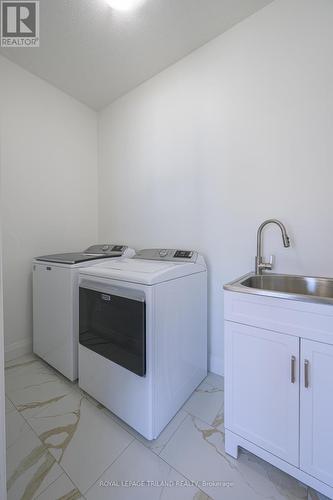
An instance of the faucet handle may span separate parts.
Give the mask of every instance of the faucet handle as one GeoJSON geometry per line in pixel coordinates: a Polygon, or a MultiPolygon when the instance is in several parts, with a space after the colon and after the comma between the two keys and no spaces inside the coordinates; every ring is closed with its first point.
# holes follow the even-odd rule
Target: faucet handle
{"type": "Polygon", "coordinates": [[[274,255],[270,255],[269,260],[270,269],[272,269],[274,267],[275,261],[275,257],[274,255]]]}

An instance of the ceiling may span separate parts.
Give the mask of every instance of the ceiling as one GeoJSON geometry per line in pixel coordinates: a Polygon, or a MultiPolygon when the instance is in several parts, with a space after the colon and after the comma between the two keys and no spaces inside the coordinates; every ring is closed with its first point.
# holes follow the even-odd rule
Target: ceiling
{"type": "Polygon", "coordinates": [[[226,30],[272,1],[273,0],[148,0],[133,12],[116,12],[107,5],[106,0],[40,0],[40,48],[1,48],[0,52],[4,56],[93,108],[98,110],[226,30]]]}

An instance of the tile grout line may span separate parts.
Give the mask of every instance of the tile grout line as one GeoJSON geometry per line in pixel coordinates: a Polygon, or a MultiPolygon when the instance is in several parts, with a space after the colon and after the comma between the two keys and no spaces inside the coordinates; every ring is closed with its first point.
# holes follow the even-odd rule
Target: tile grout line
{"type": "MultiPolygon", "coordinates": [[[[67,476],[79,492],[82,497],[85,498],[75,481],[73,480],[62,466],[49,451],[42,442],[39,436],[35,430],[34,430],[24,414],[21,414],[14,402],[7,396],[13,405],[16,411],[20,414],[34,434],[37,438],[41,445],[45,447],[46,452],[54,458],[55,462],[66,476],[67,476]]],[[[85,493],[87,493],[93,485],[97,482],[107,469],[113,465],[114,463],[132,443],[132,442],[137,439],[133,436],[125,429],[119,423],[112,419],[114,423],[116,423],[132,437],[132,439],[126,447],[122,451],[106,468],[96,480],[88,489],[85,493]]],[[[61,474],[44,489],[40,492],[39,496],[47,490],[49,486],[55,482],[63,474],[61,474]]],[[[73,392],[77,390],[78,385],[71,382],[73,385],[73,392]]],[[[88,396],[87,398],[85,394],[83,394],[83,398],[89,402],[88,396]]],[[[93,405],[97,408],[98,410],[97,405],[93,405]]],[[[41,360],[42,364],[45,363],[41,360]]],[[[38,414],[34,415],[38,417],[38,414]]],[[[68,382],[67,380],[64,382],[68,382]]]]}
{"type": "MultiPolygon", "coordinates": [[[[200,417],[198,417],[189,413],[188,412],[188,416],[200,422],[201,421],[202,423],[207,425],[212,428],[218,430],[216,431],[224,434],[224,424],[223,427],[223,431],[219,430],[218,428],[213,426],[205,421],[200,417]]],[[[185,474],[179,471],[172,465],[167,462],[167,460],[162,457],[159,457],[163,460],[169,465],[186,478],[185,474]]],[[[308,498],[308,491],[310,487],[301,482],[303,481],[295,480],[301,485],[306,488],[307,496],[308,498]]],[[[254,457],[258,458],[256,455],[247,450],[242,448],[241,450],[244,451],[254,457]]],[[[202,490],[197,486],[197,488],[201,490],[204,494],[211,498],[209,494],[202,490]]],[[[266,461],[262,459],[259,460],[261,460],[266,463],[266,461]]],[[[286,472],[285,475],[289,476],[286,472]]],[[[193,480],[189,479],[187,480],[191,481],[193,480]]]]}
{"type": "MultiPolygon", "coordinates": [[[[180,427],[188,417],[198,418],[183,407],[186,403],[178,410],[184,411],[185,415],[169,438],[158,453],[134,436],[119,422],[114,419],[112,414],[107,416],[112,419],[113,422],[117,424],[133,438],[126,447],[122,451],[106,468],[91,486],[87,489],[83,495],[73,480],[63,468],[60,462],[58,462],[48,450],[42,442],[38,434],[32,427],[24,415],[21,414],[14,403],[6,393],[6,396],[13,405],[15,409],[23,418],[35,435],[41,444],[46,449],[47,453],[51,455],[62,471],[62,473],[44,489],[40,493],[37,498],[43,493],[64,473],[77,489],[82,497],[85,498],[85,496],[98,481],[107,470],[113,466],[134,441],[144,446],[149,451],[159,458],[173,470],[175,471],[190,482],[193,481],[190,479],[160,456],[163,451],[180,427]]],[[[199,418],[203,423],[211,427],[216,428],[204,420],[199,418]]],[[[202,489],[196,486],[196,488],[204,494],[207,495],[202,489]]],[[[84,395],[82,396],[88,401],[90,400],[84,395]]],[[[74,392],[77,387],[73,387],[74,392]]],[[[207,382],[213,387],[214,387],[211,383],[207,382]]],[[[40,360],[43,364],[45,363],[41,360],[40,360]]],[[[216,415],[220,412],[218,411],[216,415]]]]}
{"type": "MultiPolygon", "coordinates": [[[[65,469],[62,467],[61,462],[57,462],[66,475],[77,489],[79,492],[82,498],[85,499],[85,495],[100,478],[104,473],[122,454],[134,440],[135,439],[131,434],[127,432],[133,439],[130,442],[114,460],[106,468],[91,486],[86,490],[84,494],[81,491],[77,484],[65,469]]],[[[83,397],[88,403],[93,404],[87,397],[83,393],[83,397]]],[[[92,405],[99,411],[101,411],[96,405],[92,405]]]]}
{"type": "MultiPolygon", "coordinates": [[[[178,411],[183,410],[185,414],[184,417],[178,425],[174,431],[166,442],[162,447],[159,452],[160,453],[156,453],[157,456],[161,456],[160,455],[169,442],[173,437],[183,423],[187,417],[188,415],[186,411],[182,408],[178,411]]],[[[153,451],[155,450],[150,450],[153,451]]]]}
{"type": "MultiPolygon", "coordinates": [[[[164,449],[173,437],[180,427],[188,417],[199,418],[193,415],[192,415],[186,410],[182,408],[178,411],[183,410],[186,414],[177,427],[168,440],[162,448],[158,454],[152,449],[150,448],[137,438],[133,437],[131,444],[135,441],[140,444],[144,446],[149,451],[159,458],[172,469],[187,480],[187,481],[192,482],[186,475],[177,469],[172,465],[165,459],[160,455],[164,449]]],[[[108,468],[110,468],[120,457],[125,450],[115,460],[101,475],[89,489],[86,493],[92,488],[108,468]]],[[[122,428],[128,432],[127,429],[114,419],[112,415],[109,416],[113,421],[119,424],[122,428]]],[[[194,486],[205,495],[207,495],[210,499],[210,496],[198,486],[194,486]]],[[[215,429],[212,425],[201,419],[200,420],[206,425],[215,429]]]]}
{"type": "MultiPolygon", "coordinates": [[[[61,470],[62,471],[60,475],[56,478],[47,486],[39,493],[38,497],[33,497],[37,499],[42,493],[43,493],[57,480],[61,477],[64,471],[62,467],[61,467],[53,456],[47,449],[43,444],[39,437],[36,433],[31,427],[27,421],[26,422],[30,427],[29,431],[32,430],[42,446],[45,448],[45,455],[49,455],[54,459],[54,463],[52,466],[57,463],[61,470]]],[[[18,442],[17,440],[16,444],[18,442]]],[[[10,448],[9,446],[8,450],[10,448]]]]}
{"type": "MultiPolygon", "coordinates": [[[[147,449],[163,460],[166,464],[188,480],[191,481],[182,473],[176,469],[164,459],[160,455],[183,423],[187,417],[199,418],[202,422],[210,427],[216,428],[204,420],[192,414],[184,408],[185,402],[183,406],[178,411],[182,410],[186,414],[162,448],[158,453],[156,452],[144,443],[131,434],[126,428],[125,426],[120,423],[114,418],[112,414],[108,415],[103,411],[104,409],[109,410],[105,406],[101,411],[112,419],[113,422],[117,424],[130,435],[131,435],[133,439],[129,444],[111,464],[106,468],[92,485],[88,489],[85,493],[86,493],[93,487],[108,468],[110,468],[133,442],[134,440],[139,443],[145,446],[146,450],[147,449]]],[[[80,493],[81,493],[77,485],[73,480],[62,467],[60,462],[55,459],[56,463],[59,465],[62,470],[76,487],[80,493]]],[[[43,445],[38,435],[23,415],[22,416],[41,443],[43,445]]],[[[88,401],[90,400],[84,395],[82,396],[88,401]]],[[[18,411],[14,403],[11,401],[17,411],[18,411]]],[[[218,411],[216,415],[220,412],[218,411]]]]}
{"type": "MultiPolygon", "coordinates": [[[[183,477],[188,481],[192,483],[193,481],[187,477],[184,473],[181,472],[167,461],[167,460],[162,457],[163,456],[158,455],[159,458],[173,470],[176,471],[179,475],[183,477]]],[[[209,494],[208,494],[200,488],[198,486],[194,485],[198,490],[208,497],[211,498],[209,494]]],[[[185,420],[189,417],[191,417],[192,416],[188,414],[183,420],[181,424],[183,424],[185,420]]],[[[176,429],[178,430],[178,429],[180,426],[176,429]]],[[[162,454],[162,449],[161,452],[162,454]]],[[[213,500],[215,499],[210,499],[213,500]]]]}
{"type": "MultiPolygon", "coordinates": [[[[83,495],[77,484],[73,479],[62,466],[61,461],[58,461],[49,451],[46,447],[47,453],[51,455],[54,458],[55,462],[69,479],[75,487],[79,492],[82,497],[83,497],[83,495]]],[[[37,433],[32,427],[29,422],[29,421],[26,420],[24,416],[23,417],[26,421],[39,440],[43,446],[45,446],[42,442],[40,439],[39,435],[37,433]]],[[[39,496],[48,489],[48,487],[56,481],[62,474],[60,476],[41,492],[39,496]]],[[[38,417],[38,414],[34,415],[38,417]]],[[[85,396],[83,396],[86,400],[85,396]]]]}
{"type": "MultiPolygon", "coordinates": [[[[214,426],[203,419],[194,415],[189,411],[183,407],[180,410],[184,411],[185,415],[181,420],[171,435],[162,447],[158,453],[134,436],[118,421],[114,419],[112,414],[108,415],[112,420],[126,431],[132,438],[132,439],[129,443],[122,451],[102,473],[92,485],[87,489],[85,494],[88,493],[106,471],[114,465],[131,445],[135,441],[144,446],[147,450],[152,452],[156,456],[158,457],[173,470],[192,483],[192,480],[188,479],[186,475],[167,462],[168,461],[159,455],[164,451],[164,450],[181,426],[188,417],[194,418],[200,421],[204,424],[219,431],[218,426],[214,426]]],[[[76,486],[76,484],[56,459],[54,459],[61,470],[61,474],[44,489],[39,494],[37,498],[43,494],[55,481],[61,477],[63,473],[67,476],[74,486],[76,486]]],[[[37,437],[42,446],[43,445],[37,433],[31,426],[27,419],[17,408],[15,404],[6,393],[6,397],[12,404],[14,408],[13,411],[17,411],[21,415],[28,426],[34,433],[37,437]]],[[[210,496],[196,485],[194,486],[205,495],[210,496]]],[[[72,391],[75,391],[77,386],[72,383],[73,387],[72,391]]],[[[83,397],[88,401],[92,402],[83,393],[83,397]]],[[[86,498],[80,491],[78,487],[77,489],[83,498],[86,498]]],[[[309,487],[306,488],[307,495],[309,495],[309,487]]],[[[52,454],[45,447],[48,453],[54,458],[52,454]]],[[[218,414],[223,406],[222,404],[216,415],[218,414]]],[[[223,428],[220,432],[224,432],[224,425],[223,428]]],[[[213,387],[211,383],[208,384],[213,387]]],[[[41,360],[43,364],[45,363],[41,360]]],[[[223,392],[222,388],[221,392],[223,392]]]]}
{"type": "MultiPolygon", "coordinates": [[[[171,435],[159,451],[156,451],[144,442],[134,435],[131,432],[128,428],[126,422],[122,421],[120,422],[115,418],[120,418],[110,412],[107,408],[103,407],[107,410],[107,414],[102,408],[103,413],[104,413],[127,432],[138,442],[144,446],[156,455],[159,456],[159,455],[163,450],[170,440],[174,435],[188,415],[188,412],[187,412],[181,408],[179,409],[177,413],[180,411],[184,411],[185,415],[184,416],[175,429],[171,435]],[[110,416],[108,413],[111,413],[110,416]]],[[[136,432],[138,432],[134,430],[136,429],[130,428],[136,432]]],[[[169,425],[170,421],[167,425],[169,425]]]]}
{"type": "Polygon", "coordinates": [[[46,454],[48,454],[54,459],[54,463],[58,464],[58,465],[63,472],[53,481],[46,487],[42,490],[36,499],[43,493],[48,489],[48,487],[52,485],[55,481],[61,477],[62,473],[65,472],[61,465],[59,464],[55,458],[49,451],[46,447],[41,440],[39,436],[36,432],[32,427],[29,422],[24,415],[21,415],[21,414],[15,405],[14,405],[16,410],[22,417],[25,421],[29,427],[29,428],[34,434],[37,438],[41,445],[42,446],[45,448],[46,452],[46,454]]]}
{"type": "Polygon", "coordinates": [[[84,493],[84,495],[86,495],[100,479],[107,470],[112,467],[115,463],[123,454],[130,446],[134,441],[137,441],[135,437],[132,436],[133,438],[130,442],[122,451],[111,463],[111,464],[106,467],[101,474],[97,479],[84,493]]]}
{"type": "MultiPolygon", "coordinates": [[[[125,448],[105,470],[102,474],[116,462],[131,444],[135,441],[145,446],[145,448],[153,453],[157,456],[168,465],[171,469],[176,471],[182,476],[186,478],[184,474],[176,469],[163,458],[160,455],[188,416],[197,419],[206,425],[213,428],[217,428],[217,426],[214,426],[210,423],[200,417],[195,416],[187,410],[182,407],[181,410],[184,411],[185,416],[181,420],[171,435],[162,447],[158,452],[148,446],[130,433],[119,421],[116,421],[112,414],[106,415],[133,437],[132,441],[125,448]]],[[[38,496],[39,497],[41,495],[64,473],[76,487],[75,483],[65,470],[63,468],[60,463],[55,460],[55,463],[57,463],[62,471],[62,473],[44,489],[42,491],[38,496]]],[[[24,421],[25,421],[37,437],[40,442],[40,439],[38,435],[35,431],[31,426],[29,422],[23,414],[22,417],[24,421]]],[[[13,405],[14,409],[21,415],[16,406],[7,394],[5,395],[13,405]]],[[[101,476],[99,476],[92,486],[88,488],[87,492],[93,487],[101,476]]],[[[84,393],[83,397],[87,400],[93,403],[84,393]]],[[[73,391],[76,391],[76,386],[73,385],[73,391]]],[[[78,487],[77,489],[82,497],[83,496],[78,487]]],[[[216,415],[220,412],[221,406],[216,415]]],[[[202,491],[198,486],[197,489],[202,491]]],[[[104,408],[100,409],[103,411],[104,408]]],[[[206,493],[203,491],[204,495],[206,493]]]]}
{"type": "MultiPolygon", "coordinates": [[[[135,441],[146,448],[148,452],[149,452],[153,453],[156,457],[160,459],[170,468],[186,479],[188,481],[192,483],[193,481],[190,479],[183,473],[170,464],[162,457],[155,453],[136,438],[134,437],[133,439],[128,445],[112,463],[108,466],[94,483],[89,488],[84,494],[86,495],[96,484],[107,470],[112,467],[129,447],[135,441]]],[[[194,485],[195,489],[196,488],[202,493],[208,497],[211,498],[209,495],[200,488],[198,486],[194,485]]],[[[177,428],[178,431],[178,429],[183,422],[184,422],[186,418],[190,417],[190,415],[186,415],[180,424],[177,428]]],[[[213,498],[210,500],[214,500],[213,498]]]]}
{"type": "Polygon", "coordinates": [[[38,499],[43,493],[47,491],[47,489],[53,485],[63,474],[62,472],[59,476],[53,481],[45,488],[39,493],[37,497],[33,497],[35,498],[32,500],[38,500],[38,499]]]}
{"type": "MultiPolygon", "coordinates": [[[[217,427],[210,423],[194,415],[188,411],[185,407],[186,403],[197,390],[195,390],[178,411],[184,411],[186,414],[167,441],[162,447],[158,453],[152,448],[151,448],[135,436],[128,430],[126,422],[117,420],[118,417],[105,407],[100,410],[112,419],[112,420],[133,436],[136,440],[142,444],[148,449],[154,453],[158,456],[160,456],[160,454],[182,424],[188,415],[194,418],[198,418],[202,420],[202,422],[211,427],[217,429],[217,427]]],[[[218,414],[223,406],[223,401],[217,412],[214,418],[215,419],[218,414]]],[[[212,383],[207,381],[207,382],[214,390],[215,386],[212,383]]],[[[224,386],[223,389],[218,390],[224,393],[224,386]]],[[[223,432],[224,430],[224,423],[223,425],[223,432]]],[[[198,387],[201,385],[200,383],[198,387]]]]}
{"type": "Polygon", "coordinates": [[[58,465],[62,472],[60,475],[45,488],[42,490],[36,499],[50,487],[56,480],[60,478],[63,473],[67,476],[79,492],[81,496],[83,496],[80,490],[77,485],[73,480],[67,473],[63,467],[62,468],[61,462],[58,462],[55,457],[51,454],[45,445],[44,445],[36,431],[33,428],[25,416],[21,414],[14,404],[16,410],[22,417],[33,432],[41,444],[45,449],[47,454],[48,454],[54,459],[54,463],[58,465]]]}
{"type": "MultiPolygon", "coordinates": [[[[8,399],[10,400],[13,405],[15,409],[22,417],[25,421],[26,423],[33,432],[37,438],[38,440],[45,449],[47,454],[48,454],[54,459],[54,463],[58,465],[62,472],[59,476],[46,487],[42,490],[36,499],[37,500],[39,496],[45,492],[53,483],[61,477],[63,473],[66,475],[79,492],[82,497],[84,497],[83,496],[80,490],[77,485],[73,480],[67,473],[63,467],[62,468],[61,462],[58,462],[55,457],[51,454],[47,448],[43,443],[37,433],[31,425],[26,416],[20,412],[14,402],[9,398],[7,394],[5,394],[8,399]]],[[[73,388],[73,393],[75,389],[76,388],[73,388]]],[[[38,416],[38,414],[37,414],[33,416],[38,416]]],[[[43,360],[42,363],[44,363],[43,360]]]]}
{"type": "Polygon", "coordinates": [[[78,487],[74,482],[73,480],[69,475],[62,467],[59,462],[56,461],[56,462],[60,467],[63,471],[64,472],[47,487],[36,497],[36,500],[38,500],[38,499],[41,495],[42,494],[47,491],[49,487],[63,475],[63,473],[67,476],[70,481],[80,494],[82,498],[83,497],[84,499],[83,495],[78,487]]]}

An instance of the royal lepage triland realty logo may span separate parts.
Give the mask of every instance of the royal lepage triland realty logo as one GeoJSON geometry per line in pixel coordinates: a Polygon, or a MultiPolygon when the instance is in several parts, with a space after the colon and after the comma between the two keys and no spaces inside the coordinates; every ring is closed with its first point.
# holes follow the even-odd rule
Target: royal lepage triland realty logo
{"type": "Polygon", "coordinates": [[[37,0],[16,1],[10,0],[1,0],[1,47],[39,47],[39,1],[37,0]]]}

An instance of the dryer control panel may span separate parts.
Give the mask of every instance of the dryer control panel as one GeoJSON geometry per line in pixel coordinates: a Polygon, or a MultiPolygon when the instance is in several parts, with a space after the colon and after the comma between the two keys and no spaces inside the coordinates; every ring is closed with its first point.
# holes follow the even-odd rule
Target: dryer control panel
{"type": "Polygon", "coordinates": [[[185,262],[194,263],[197,261],[198,253],[192,250],[170,249],[143,249],[137,252],[134,258],[136,259],[155,260],[177,262],[185,262]]]}

